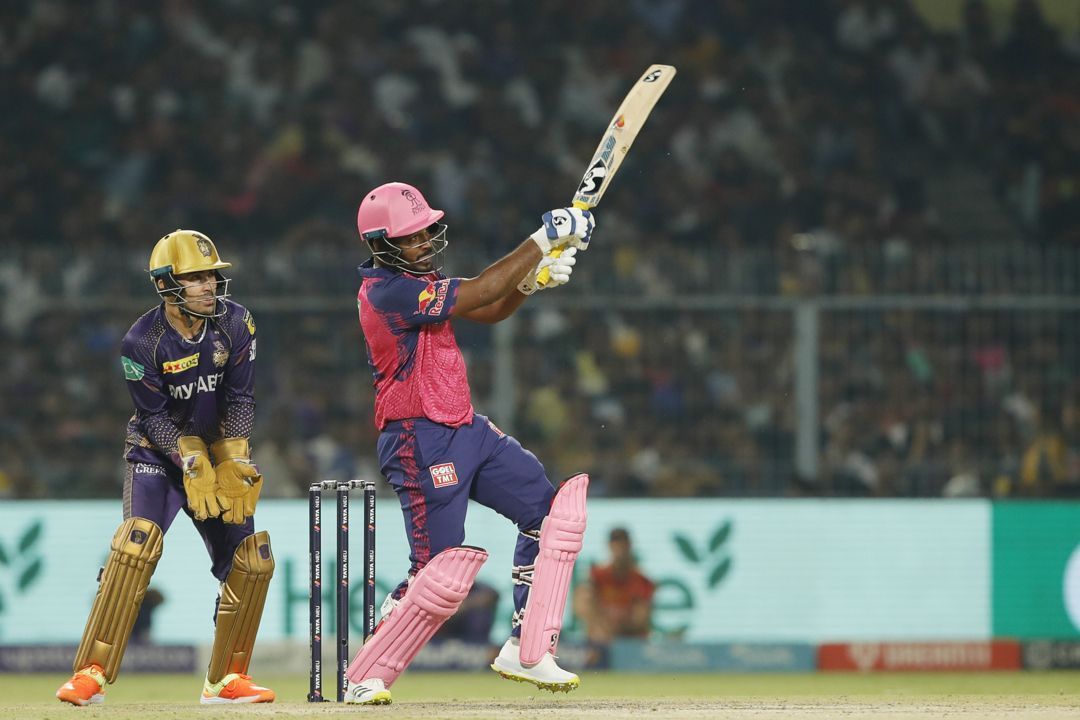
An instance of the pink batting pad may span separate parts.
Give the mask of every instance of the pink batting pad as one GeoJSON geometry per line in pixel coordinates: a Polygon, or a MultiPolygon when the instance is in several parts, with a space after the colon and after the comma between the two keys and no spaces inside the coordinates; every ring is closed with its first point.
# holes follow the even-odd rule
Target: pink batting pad
{"type": "Polygon", "coordinates": [[[550,512],[542,523],[539,544],[532,583],[523,618],[520,648],[520,661],[524,666],[536,665],[548,651],[554,654],[557,647],[569,587],[576,558],[581,549],[586,526],[586,497],[589,477],[580,473],[564,482],[554,498],[550,512]]]}
{"type": "Polygon", "coordinates": [[[480,548],[464,546],[446,549],[431,559],[414,577],[400,603],[389,615],[381,621],[372,637],[364,644],[348,668],[347,675],[352,682],[359,682],[371,678],[381,678],[389,688],[443,623],[456,612],[472,586],[479,570],[488,557],[488,553],[480,548]]]}

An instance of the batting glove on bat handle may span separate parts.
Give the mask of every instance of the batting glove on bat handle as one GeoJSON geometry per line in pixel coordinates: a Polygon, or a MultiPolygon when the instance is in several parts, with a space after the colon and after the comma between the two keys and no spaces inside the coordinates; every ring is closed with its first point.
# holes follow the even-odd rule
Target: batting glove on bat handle
{"type": "Polygon", "coordinates": [[[577,207],[557,208],[542,215],[542,226],[530,236],[537,244],[546,256],[551,250],[569,246],[582,250],[586,250],[595,226],[595,218],[591,212],[577,207]]]}
{"type": "Polygon", "coordinates": [[[531,295],[540,289],[549,289],[569,282],[576,260],[577,248],[572,248],[557,249],[544,256],[535,268],[519,283],[518,290],[525,295],[531,295]],[[543,286],[539,285],[538,279],[542,272],[548,278],[543,286]]]}
{"type": "MultiPolygon", "coordinates": [[[[591,211],[579,206],[549,211],[543,217],[545,225],[533,235],[534,239],[543,231],[547,237],[556,232],[557,237],[549,241],[552,248],[544,253],[552,258],[558,258],[566,247],[571,247],[580,252],[587,249],[596,225],[595,215],[591,211]],[[565,233],[559,236],[559,232],[565,233]]],[[[551,272],[547,267],[537,271],[536,284],[538,288],[543,288],[550,282],[551,272]]]]}

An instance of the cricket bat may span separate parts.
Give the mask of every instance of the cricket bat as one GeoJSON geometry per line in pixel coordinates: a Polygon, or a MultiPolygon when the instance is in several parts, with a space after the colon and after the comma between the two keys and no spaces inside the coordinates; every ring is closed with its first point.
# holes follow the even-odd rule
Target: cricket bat
{"type": "MultiPolygon", "coordinates": [[[[652,110],[676,74],[676,68],[669,65],[655,64],[648,67],[623,100],[612,119],[595,152],[573,197],[572,205],[583,210],[588,210],[598,205],[610,182],[620,167],[626,155],[652,110]]],[[[550,280],[550,271],[545,267],[537,276],[536,285],[543,288],[550,280]]],[[[549,257],[557,257],[563,252],[561,248],[550,251],[549,257]]]]}

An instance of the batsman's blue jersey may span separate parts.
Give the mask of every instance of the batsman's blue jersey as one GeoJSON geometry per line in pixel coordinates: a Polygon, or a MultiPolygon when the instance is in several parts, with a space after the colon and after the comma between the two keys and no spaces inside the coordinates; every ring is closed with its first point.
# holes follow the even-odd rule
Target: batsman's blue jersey
{"type": "Polygon", "coordinates": [[[126,382],[136,410],[128,424],[125,455],[128,460],[161,464],[178,460],[178,438],[182,435],[198,435],[209,444],[222,437],[250,437],[254,417],[253,372],[256,350],[256,329],[251,313],[239,304],[225,300],[226,312],[222,317],[205,320],[202,334],[193,340],[184,339],[167,321],[163,304],[149,311],[136,321],[123,339],[121,361],[126,382]]]}

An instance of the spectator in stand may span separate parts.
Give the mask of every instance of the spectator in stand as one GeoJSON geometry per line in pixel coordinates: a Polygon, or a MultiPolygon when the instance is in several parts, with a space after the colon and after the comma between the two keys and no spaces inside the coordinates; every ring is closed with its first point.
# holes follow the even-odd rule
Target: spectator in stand
{"type": "Polygon", "coordinates": [[[1029,497],[1047,497],[1056,495],[1068,479],[1068,448],[1064,437],[1059,428],[1057,420],[1060,415],[1060,407],[1054,408],[1052,404],[1048,409],[1039,408],[1036,414],[1036,429],[1033,438],[1021,457],[1020,480],[1016,494],[1029,497]]]}
{"type": "Polygon", "coordinates": [[[606,564],[593,566],[590,571],[589,580],[576,589],[574,599],[574,611],[583,622],[588,643],[601,653],[617,638],[647,638],[652,630],[651,614],[655,583],[639,570],[633,551],[629,533],[624,527],[615,527],[610,531],[609,540],[610,561],[606,564]]]}
{"type": "MultiPolygon", "coordinates": [[[[651,117],[630,163],[650,163],[647,172],[624,172],[605,201],[618,242],[594,248],[568,293],[612,298],[609,317],[544,309],[535,314],[563,318],[558,353],[515,355],[519,434],[562,474],[585,460],[592,463],[597,494],[782,496],[793,474],[790,313],[763,313],[764,327],[744,311],[670,311],[687,300],[773,296],[1076,295],[1080,280],[1080,35],[1055,27],[1041,2],[1017,0],[998,38],[991,17],[1002,4],[963,0],[961,29],[936,28],[911,0],[591,2],[567,26],[560,3],[429,3],[421,19],[394,2],[250,3],[27,2],[0,4],[0,103],[15,110],[0,115],[0,295],[0,436],[19,450],[0,462],[0,494],[12,497],[109,497],[115,495],[118,458],[110,433],[129,413],[107,368],[146,278],[117,268],[142,266],[144,241],[162,225],[219,227],[253,279],[252,293],[279,305],[259,310],[269,357],[258,382],[274,400],[261,409],[255,445],[282,474],[274,488],[293,497],[306,491],[306,462],[363,475],[375,458],[339,452],[337,447],[371,447],[374,439],[340,438],[334,428],[371,427],[371,386],[358,381],[363,349],[346,327],[340,299],[355,289],[341,220],[374,178],[404,174],[433,189],[432,201],[459,214],[480,207],[475,247],[489,256],[514,220],[499,209],[562,199],[615,106],[642,66],[664,56],[680,75],[651,117]],[[954,216],[998,217],[985,234],[948,225],[954,216]],[[945,153],[961,179],[992,181],[952,187],[941,171],[945,153]],[[619,305],[627,298],[665,308],[662,314],[619,305]],[[527,42],[534,36],[551,39],[539,52],[527,42]],[[446,108],[435,123],[423,104],[446,108]]],[[[935,496],[950,479],[956,439],[981,464],[980,488],[1018,487],[1020,456],[1032,438],[1006,399],[1034,379],[1046,377],[1063,393],[1080,362],[1077,323],[1049,311],[1063,327],[1037,336],[1024,329],[1001,341],[1008,359],[983,401],[961,382],[968,348],[951,321],[930,314],[917,317],[908,355],[888,344],[867,354],[870,336],[843,313],[823,313],[822,356],[823,493],[935,496]],[[926,372],[917,393],[896,393],[898,377],[926,372]],[[858,374],[858,388],[837,379],[858,374]]],[[[493,394],[490,341],[478,332],[462,348],[481,397],[493,394]]],[[[1080,444],[1075,428],[1065,439],[1073,459],[1080,444]]]]}

